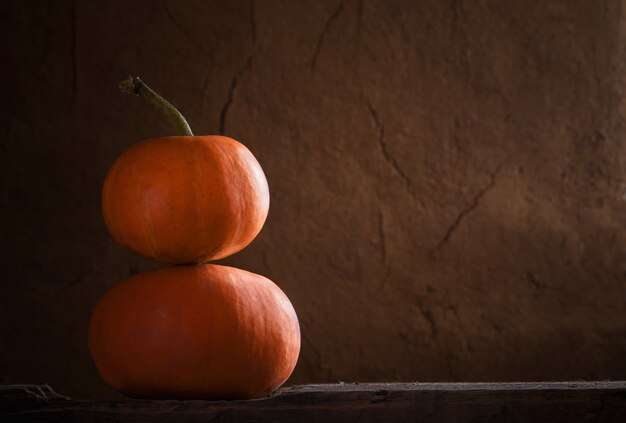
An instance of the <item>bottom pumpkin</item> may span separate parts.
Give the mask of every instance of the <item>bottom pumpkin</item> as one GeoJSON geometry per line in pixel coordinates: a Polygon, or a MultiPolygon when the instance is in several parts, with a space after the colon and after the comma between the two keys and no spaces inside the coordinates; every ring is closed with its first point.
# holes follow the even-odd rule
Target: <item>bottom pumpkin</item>
{"type": "Polygon", "coordinates": [[[177,266],[135,275],[113,286],[94,310],[89,327],[89,349],[101,376],[113,388],[131,397],[161,399],[251,399],[268,394],[284,383],[295,367],[300,349],[300,330],[296,314],[289,300],[279,287],[265,277],[235,268],[210,264],[188,266],[177,266]]]}

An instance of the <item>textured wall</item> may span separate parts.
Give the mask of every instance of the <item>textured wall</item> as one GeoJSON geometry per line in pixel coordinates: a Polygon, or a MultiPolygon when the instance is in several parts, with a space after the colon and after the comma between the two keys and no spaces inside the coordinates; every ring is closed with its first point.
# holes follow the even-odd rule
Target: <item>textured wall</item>
{"type": "Polygon", "coordinates": [[[89,314],[102,294],[120,278],[155,266],[122,250],[108,237],[99,211],[101,183],[114,158],[132,143],[145,138],[171,134],[169,127],[140,99],[120,94],[115,84],[132,71],[180,107],[197,134],[225,133],[247,144],[265,169],[272,195],[270,215],[261,236],[244,252],[223,261],[270,277],[290,296],[302,322],[302,356],[290,383],[345,380],[455,381],[626,378],[626,105],[626,6],[618,0],[580,1],[250,1],[77,1],[67,2],[8,1],[0,3],[3,44],[1,194],[2,265],[0,269],[0,382],[50,382],[63,392],[81,396],[115,395],[100,382],[85,345],[89,314]]]}

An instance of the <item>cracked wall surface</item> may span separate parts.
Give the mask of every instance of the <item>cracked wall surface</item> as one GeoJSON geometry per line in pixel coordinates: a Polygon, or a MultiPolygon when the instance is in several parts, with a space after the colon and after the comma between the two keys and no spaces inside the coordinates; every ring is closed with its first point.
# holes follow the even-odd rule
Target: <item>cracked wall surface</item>
{"type": "Polygon", "coordinates": [[[182,109],[196,134],[226,134],[246,144],[264,167],[271,191],[270,215],[259,237],[243,252],[220,262],[269,276],[289,295],[299,315],[303,335],[302,355],[290,383],[349,381],[462,381],[626,379],[626,105],[626,8],[620,0],[520,2],[516,1],[200,1],[115,1],[2,2],[3,112],[2,136],[2,254],[0,308],[0,383],[49,383],[60,392],[76,396],[115,396],[98,378],[85,344],[89,313],[108,288],[126,276],[156,266],[117,247],[107,234],[100,212],[101,184],[115,157],[138,140],[172,134],[166,123],[140,99],[120,94],[116,83],[133,72],[182,109]]]}

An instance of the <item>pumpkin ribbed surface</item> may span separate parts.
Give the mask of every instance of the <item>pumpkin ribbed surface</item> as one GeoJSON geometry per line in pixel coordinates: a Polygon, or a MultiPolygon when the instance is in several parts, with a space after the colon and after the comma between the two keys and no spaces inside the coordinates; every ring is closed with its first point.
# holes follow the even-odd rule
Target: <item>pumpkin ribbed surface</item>
{"type": "Polygon", "coordinates": [[[254,398],[271,392],[285,382],[295,367],[300,348],[300,330],[295,312],[287,297],[275,284],[265,277],[235,268],[210,264],[190,266],[177,266],[135,275],[113,286],[97,306],[92,317],[89,330],[89,345],[92,356],[103,379],[115,389],[132,397],[189,399],[237,399],[254,398]]]}
{"type": "Polygon", "coordinates": [[[105,179],[102,198],[103,215],[107,228],[117,242],[141,255],[161,262],[174,264],[199,263],[225,257],[240,251],[254,239],[264,224],[269,208],[269,191],[266,179],[260,165],[250,151],[240,143],[230,138],[221,136],[178,136],[146,140],[131,147],[117,158],[105,179]]]}

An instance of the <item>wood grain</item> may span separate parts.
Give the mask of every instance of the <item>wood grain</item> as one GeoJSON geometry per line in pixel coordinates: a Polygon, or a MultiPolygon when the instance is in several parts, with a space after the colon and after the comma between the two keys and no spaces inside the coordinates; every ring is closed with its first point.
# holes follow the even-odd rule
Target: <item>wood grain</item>
{"type": "Polygon", "coordinates": [[[57,393],[48,385],[0,385],[0,421],[52,422],[56,421],[107,422],[208,422],[265,422],[344,422],[357,421],[361,423],[387,421],[393,422],[416,421],[443,422],[613,422],[626,422],[626,381],[602,382],[514,383],[383,383],[306,385],[283,388],[270,397],[248,401],[180,401],[170,400],[158,401],[129,399],[123,400],[87,400],[71,399],[57,393]]]}

